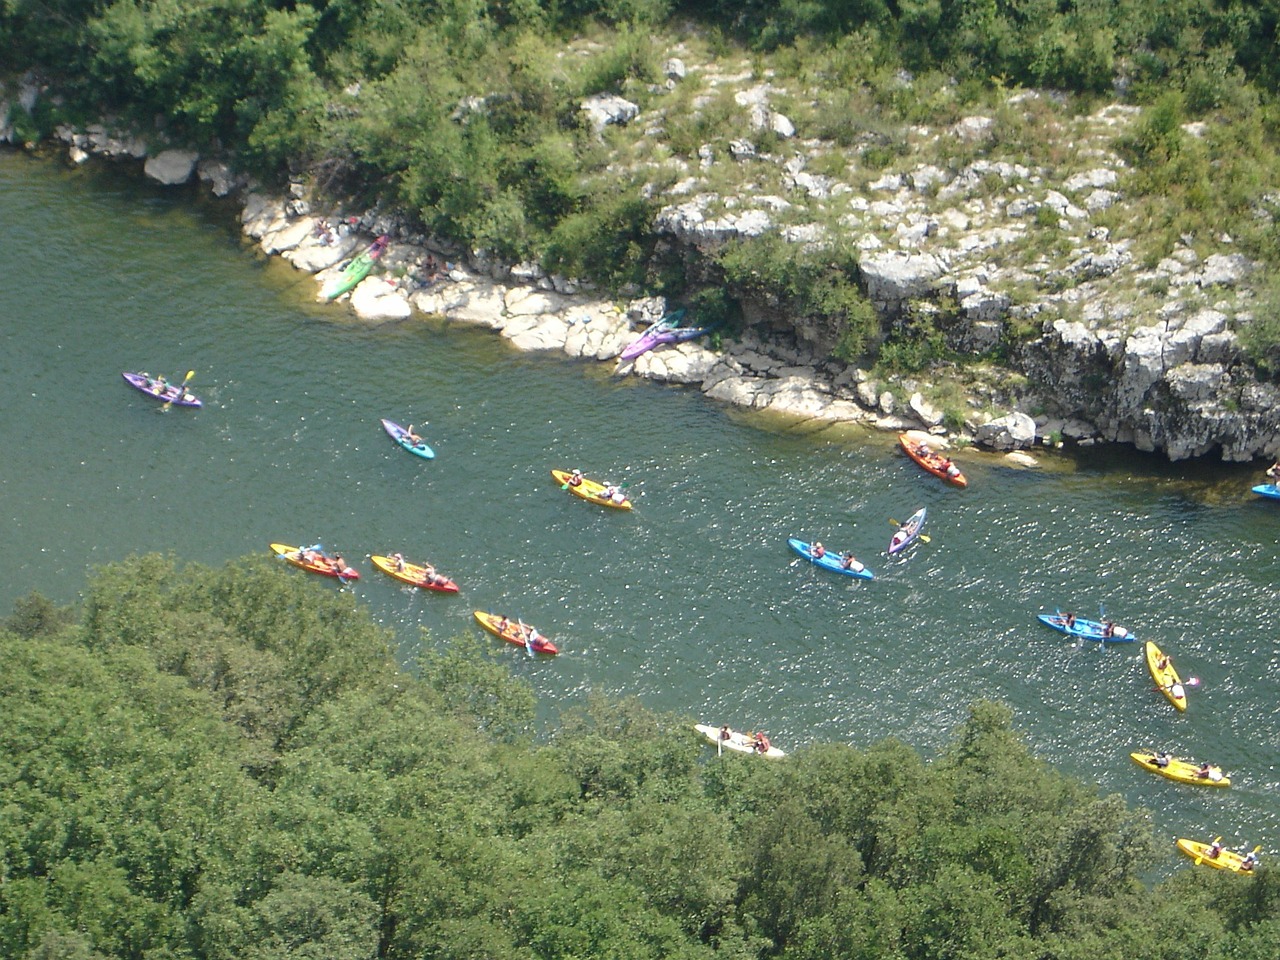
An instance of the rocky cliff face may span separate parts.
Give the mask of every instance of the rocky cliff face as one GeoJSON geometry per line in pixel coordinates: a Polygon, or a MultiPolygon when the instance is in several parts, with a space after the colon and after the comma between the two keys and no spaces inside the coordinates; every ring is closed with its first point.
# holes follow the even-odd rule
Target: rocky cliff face
{"type": "MultiPolygon", "coordinates": [[[[889,429],[923,427],[1005,450],[1055,438],[1127,443],[1177,459],[1210,456],[1235,461],[1280,454],[1280,390],[1259,379],[1237,341],[1237,331],[1252,320],[1254,264],[1234,250],[1230,235],[1186,239],[1153,267],[1136,254],[1142,238],[1112,235],[1124,204],[1128,170],[1111,145],[1137,116],[1137,109],[1113,105],[1087,116],[1056,119],[1063,161],[1036,165],[999,158],[999,117],[970,116],[945,129],[903,128],[901,158],[892,171],[869,171],[859,149],[807,138],[772,104],[809,94],[719,66],[690,67],[671,59],[665,89],[696,82],[708,91],[730,86],[742,111],[740,137],[699,147],[696,165],[664,153],[648,162],[665,173],[654,230],[706,282],[714,277],[709,254],[726,241],[774,232],[788,241],[820,247],[837,231],[861,251],[858,280],[889,330],[927,314],[963,361],[910,379],[880,379],[830,359],[841,330],[829,317],[796,317],[784,299],[766,294],[744,302],[747,331],[715,355],[694,344],[647,356],[629,373],[698,385],[710,396],[733,404],[828,420],[857,420],[889,429]],[[970,394],[962,426],[939,410],[939,395],[961,383],[970,394]]],[[[385,259],[410,279],[431,274],[431,289],[367,281],[351,300],[363,316],[406,316],[414,309],[492,326],[522,349],[563,349],[572,355],[611,361],[637,328],[661,315],[664,304],[616,305],[585,295],[577,282],[545,276],[535,265],[505,265],[419,237],[406,222],[366,212],[350,229],[392,233],[399,253],[385,259]],[[446,255],[454,262],[438,274],[430,264],[446,255]]],[[[305,271],[326,270],[349,255],[361,239],[349,230],[330,237],[303,183],[281,201],[254,195],[226,164],[167,145],[161,148],[96,127],[58,131],[74,163],[92,154],[146,160],[146,174],[171,185],[197,176],[217,194],[245,196],[246,231],[305,271]]],[[[660,89],[647,110],[620,98],[591,98],[582,105],[594,129],[625,124],[661,148],[665,110],[660,89]]],[[[1026,91],[1007,99],[1005,110],[1044,113],[1047,97],[1026,91]]],[[[0,89],[0,122],[14,109],[29,109],[38,91],[24,85],[8,103],[0,89]]],[[[13,125],[3,122],[0,141],[14,139],[13,125]]]]}

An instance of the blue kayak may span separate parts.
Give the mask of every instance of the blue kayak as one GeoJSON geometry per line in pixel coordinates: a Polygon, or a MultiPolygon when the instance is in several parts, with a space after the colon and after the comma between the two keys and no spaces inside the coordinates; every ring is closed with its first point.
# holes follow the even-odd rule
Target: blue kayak
{"type": "Polygon", "coordinates": [[[869,579],[873,579],[874,575],[871,570],[855,560],[853,566],[847,567],[843,565],[843,557],[838,553],[829,551],[820,557],[814,557],[810,544],[795,538],[788,538],[788,544],[794,551],[814,564],[830,571],[848,576],[869,579]]]}
{"type": "Polygon", "coordinates": [[[1072,617],[1068,614],[1057,613],[1053,614],[1038,614],[1038,619],[1047,626],[1064,633],[1085,639],[1103,642],[1133,642],[1137,637],[1126,628],[1118,625],[1111,625],[1111,631],[1108,635],[1106,623],[1081,617],[1072,617]]]}
{"type": "Polygon", "coordinates": [[[1252,487],[1252,492],[1261,496],[1276,499],[1280,499],[1280,486],[1268,483],[1255,486],[1252,487]]]}
{"type": "Polygon", "coordinates": [[[416,443],[407,438],[407,430],[393,421],[383,418],[381,422],[386,431],[401,447],[409,452],[426,459],[431,459],[435,457],[434,450],[424,442],[420,440],[416,443]]]}
{"type": "Polygon", "coordinates": [[[927,508],[920,508],[892,535],[887,551],[891,556],[906,547],[920,536],[927,514],[927,508]]]}

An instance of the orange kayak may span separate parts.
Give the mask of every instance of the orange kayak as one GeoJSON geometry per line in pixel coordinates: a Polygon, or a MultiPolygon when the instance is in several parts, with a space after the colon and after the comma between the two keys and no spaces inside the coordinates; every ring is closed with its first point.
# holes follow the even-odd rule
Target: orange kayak
{"type": "Polygon", "coordinates": [[[967,480],[964,476],[948,457],[934,450],[926,443],[914,439],[904,433],[899,435],[900,443],[907,455],[928,472],[946,481],[963,488],[967,486],[967,480]]]}
{"type": "Polygon", "coordinates": [[[533,652],[551,655],[559,653],[557,647],[550,641],[538,634],[534,628],[525,625],[524,630],[534,632],[535,638],[527,644],[519,622],[505,617],[477,610],[473,614],[476,620],[482,628],[509,643],[527,649],[531,648],[533,652]]]}

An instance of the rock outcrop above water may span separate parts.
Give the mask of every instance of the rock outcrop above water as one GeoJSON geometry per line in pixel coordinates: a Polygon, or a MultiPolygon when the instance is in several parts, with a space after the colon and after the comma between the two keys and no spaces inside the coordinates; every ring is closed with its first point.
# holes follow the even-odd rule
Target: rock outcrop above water
{"type": "MultiPolygon", "coordinates": [[[[731,88],[743,127],[727,148],[702,145],[693,164],[668,157],[678,175],[662,196],[652,230],[693,275],[710,276],[709,258],[723,243],[770,232],[817,249],[830,241],[834,224],[861,251],[857,278],[888,331],[922,321],[939,330],[959,363],[939,364],[916,376],[877,377],[831,358],[841,328],[834,318],[781,316],[775,303],[743,299],[745,331],[719,339],[716,353],[703,342],[664,347],[618,368],[619,373],[696,386],[714,400],[803,419],[861,423],[883,429],[919,428],[1005,451],[1048,442],[1124,442],[1177,459],[1208,456],[1231,460],[1280,455],[1280,391],[1258,377],[1237,335],[1253,318],[1256,265],[1234,248],[1230,237],[1186,238],[1155,266],[1136,253],[1136,238],[1112,237],[1113,210],[1126,202],[1126,165],[1111,146],[1139,113],[1114,104],[1079,119],[1063,137],[1078,168],[1059,171],[984,155],[996,124],[992,117],[966,116],[947,129],[911,128],[906,138],[922,156],[871,178],[848,175],[859,165],[830,163],[831,144],[808,139],[773,105],[797,94],[746,69],[735,74],[671,57],[651,107],[604,95],[587,98],[580,107],[594,129],[626,124],[658,138],[664,121],[661,92],[698,79],[708,89],[731,88]],[[726,193],[723,165],[770,166],[784,188],[726,193]]],[[[398,320],[421,312],[492,329],[520,350],[556,350],[576,359],[615,363],[622,348],[667,309],[661,301],[614,302],[569,279],[546,276],[536,265],[495,263],[481,252],[460,250],[417,233],[409,220],[372,211],[317,217],[324,204],[301,180],[281,199],[260,194],[226,162],[101,125],[57,131],[74,163],[95,155],[145,161],[146,175],[175,188],[197,177],[219,196],[235,195],[243,204],[243,227],[268,255],[280,255],[322,282],[379,233],[392,234],[391,250],[348,299],[349,309],[365,320],[398,320]]],[[[29,109],[43,89],[32,78],[15,95],[0,91],[0,141],[16,139],[11,109],[29,109]]],[[[1023,92],[1008,98],[1007,110],[1032,109],[1041,94],[1023,92]]]]}

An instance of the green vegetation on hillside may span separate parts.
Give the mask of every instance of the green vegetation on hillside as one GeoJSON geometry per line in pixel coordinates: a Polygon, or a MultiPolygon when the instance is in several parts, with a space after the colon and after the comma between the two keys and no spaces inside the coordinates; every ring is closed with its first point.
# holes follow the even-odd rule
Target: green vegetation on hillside
{"type": "MultiPolygon", "coordinates": [[[[1280,79],[1280,1],[1128,0],[974,2],[970,0],[518,0],[512,2],[413,0],[5,0],[0,5],[0,61],[12,77],[31,67],[51,78],[62,99],[12,117],[21,137],[38,138],[60,122],[115,114],[148,136],[234,152],[239,165],[272,182],[300,175],[331,197],[403,211],[436,235],[509,261],[536,260],[552,271],[621,288],[683,294],[716,284],[776,251],[771,237],[743,241],[751,250],[710,251],[696,278],[658,246],[651,227],[670,187],[699,169],[699,149],[725,150],[748,130],[745,108],[703,68],[771,84],[803,138],[832,144],[810,167],[869,179],[911,153],[911,125],[942,127],[974,112],[996,119],[985,155],[1034,164],[1054,176],[1071,170],[1070,121],[1105,98],[1148,108],[1140,124],[1113,145],[1131,165],[1124,206],[1099,216],[1113,236],[1132,238],[1136,260],[1155,265],[1188,236],[1205,246],[1227,232],[1243,253],[1280,267],[1273,185],[1280,176],[1275,90],[1280,79]],[[594,94],[620,94],[641,107],[640,122],[596,130],[579,105],[594,94]],[[1011,110],[1011,91],[1047,87],[1064,95],[1058,105],[1011,110]],[[663,65],[675,55],[696,68],[684,82],[667,85],[663,65]],[[1204,137],[1187,133],[1188,122],[1213,119],[1204,137]]],[[[848,256],[789,252],[790,289],[771,292],[795,314],[819,320],[837,358],[870,359],[889,335],[885,369],[909,368],[921,356],[919,339],[876,329],[848,256]]],[[[1263,370],[1280,370],[1275,296],[1266,289],[1241,339],[1263,370]]],[[[785,194],[776,170],[749,163],[715,165],[710,191],[785,194]]],[[[1051,210],[1037,234],[1050,261],[1068,255],[1051,210]]],[[[913,161],[958,166],[980,149],[953,144],[913,161]]],[[[831,237],[840,233],[837,213],[796,204],[831,237]]],[[[761,154],[780,146],[768,129],[751,132],[761,154]]],[[[728,280],[730,300],[757,292],[728,280]]]]}
{"type": "Polygon", "coordinates": [[[1280,926],[1280,879],[1266,866],[1250,879],[1182,866],[1172,879],[1151,890],[1137,880],[1153,864],[1154,839],[1143,815],[1057,773],[1027,753],[1002,705],[978,702],[944,755],[931,763],[892,740],[864,750],[815,744],[778,763],[715,755],[682,719],[654,714],[635,702],[592,701],[536,738],[529,690],[469,641],[426,647],[413,676],[395,669],[387,635],[351,599],[255,557],[216,571],[147,555],[100,569],[75,615],[32,595],[0,627],[5,669],[0,685],[0,955],[31,960],[232,960],[623,957],[628,958],[1024,958],[1248,960],[1271,956],[1280,926]]]}

